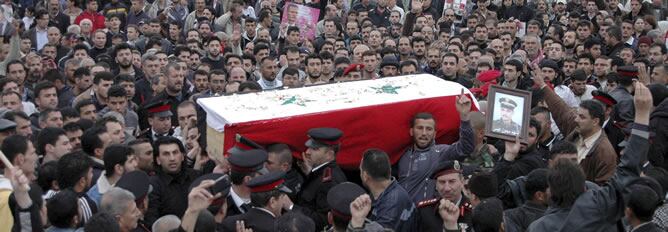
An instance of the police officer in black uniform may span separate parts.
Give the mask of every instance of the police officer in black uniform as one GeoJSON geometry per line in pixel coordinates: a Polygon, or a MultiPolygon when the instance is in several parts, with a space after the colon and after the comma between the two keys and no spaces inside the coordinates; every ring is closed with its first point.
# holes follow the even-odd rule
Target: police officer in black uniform
{"type": "Polygon", "coordinates": [[[138,208],[142,214],[142,218],[139,219],[137,227],[134,232],[151,232],[151,225],[145,222],[143,216],[148,208],[148,193],[152,190],[151,186],[149,182],[149,176],[143,171],[134,171],[123,174],[117,182],[115,186],[123,189],[127,190],[133,194],[135,198],[135,202],[138,208]]]}
{"type": "Polygon", "coordinates": [[[159,138],[157,137],[170,136],[174,136],[174,129],[171,123],[172,111],[171,113],[170,108],[169,101],[155,101],[147,103],[144,108],[148,116],[148,120],[150,127],[146,129],[136,137],[139,138],[145,138],[149,140],[151,144],[159,138]]]}
{"type": "Polygon", "coordinates": [[[228,159],[230,166],[230,179],[232,183],[232,186],[227,197],[227,217],[245,213],[251,208],[250,203],[251,203],[250,199],[251,193],[250,189],[247,185],[249,181],[260,173],[264,167],[264,164],[267,160],[267,155],[266,151],[259,149],[243,150],[241,149],[231,153],[228,159]]]}
{"type": "Polygon", "coordinates": [[[308,131],[309,140],[305,144],[307,148],[304,157],[306,165],[305,171],[306,177],[300,193],[298,194],[297,203],[300,207],[300,211],[314,220],[316,227],[316,231],[322,231],[324,227],[328,224],[327,213],[330,209],[327,199],[327,193],[333,186],[346,181],[346,177],[336,163],[336,155],[340,149],[341,145],[339,140],[343,134],[341,130],[334,128],[315,128],[308,131]]]}
{"type": "Polygon", "coordinates": [[[251,189],[252,208],[243,214],[227,217],[222,224],[222,231],[236,231],[236,221],[243,221],[246,228],[250,228],[254,231],[261,232],[269,232],[274,231],[274,222],[281,214],[282,210],[289,210],[293,205],[287,194],[291,192],[287,187],[283,185],[285,181],[284,179],[285,173],[278,171],[258,176],[250,180],[247,185],[251,189]]]}
{"type": "Polygon", "coordinates": [[[421,227],[420,231],[433,232],[438,232],[443,231],[443,221],[438,211],[439,204],[440,200],[444,198],[456,204],[460,210],[460,216],[458,220],[459,227],[465,229],[471,226],[472,206],[468,198],[463,194],[464,184],[464,179],[462,173],[462,169],[458,161],[447,161],[440,165],[438,169],[432,174],[431,178],[436,180],[436,191],[440,194],[438,198],[424,200],[418,203],[419,224],[421,227]]]}

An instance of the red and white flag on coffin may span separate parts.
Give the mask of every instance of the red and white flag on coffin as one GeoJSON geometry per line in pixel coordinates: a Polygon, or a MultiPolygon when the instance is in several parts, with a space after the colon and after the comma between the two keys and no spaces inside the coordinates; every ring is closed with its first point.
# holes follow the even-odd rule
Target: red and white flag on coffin
{"type": "MultiPolygon", "coordinates": [[[[223,144],[208,144],[208,146],[223,146],[224,151],[235,145],[235,135],[240,134],[262,145],[277,143],[286,143],[298,154],[306,149],[304,144],[308,139],[307,132],[310,128],[325,127],[339,128],[344,133],[337,161],[342,167],[357,168],[363,151],[370,148],[380,148],[389,154],[393,163],[397,161],[406,147],[412,144],[412,139],[409,134],[410,123],[413,116],[420,112],[428,112],[434,115],[437,125],[437,143],[452,143],[458,139],[459,115],[455,107],[455,100],[463,87],[467,96],[472,97],[470,92],[458,83],[447,81],[428,74],[422,74],[378,79],[330,84],[298,88],[199,99],[198,104],[202,106],[207,113],[207,123],[209,127],[224,134],[223,144]]],[[[473,110],[478,110],[478,104],[474,99],[473,110]]]]}

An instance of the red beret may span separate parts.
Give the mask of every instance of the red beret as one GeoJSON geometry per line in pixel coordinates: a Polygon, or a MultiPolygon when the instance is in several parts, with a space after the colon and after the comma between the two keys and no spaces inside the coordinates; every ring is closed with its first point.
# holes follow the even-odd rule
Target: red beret
{"type": "Polygon", "coordinates": [[[362,64],[351,64],[344,70],[343,74],[344,76],[349,74],[350,72],[355,71],[360,71],[365,66],[362,64]]]}
{"type": "Polygon", "coordinates": [[[503,74],[498,70],[489,70],[487,71],[481,72],[477,78],[480,81],[484,83],[485,82],[489,82],[494,80],[503,74]]]}

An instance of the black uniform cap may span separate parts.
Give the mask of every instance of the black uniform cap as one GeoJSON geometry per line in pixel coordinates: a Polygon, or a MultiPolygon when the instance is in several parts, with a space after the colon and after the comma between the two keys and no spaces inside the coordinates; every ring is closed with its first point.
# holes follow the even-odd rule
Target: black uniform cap
{"type": "Polygon", "coordinates": [[[250,180],[247,185],[250,189],[252,193],[266,192],[277,189],[283,192],[288,193],[292,192],[290,189],[283,185],[284,181],[285,172],[279,171],[275,171],[277,172],[272,172],[262,175],[256,177],[250,180]]]}
{"type": "Polygon", "coordinates": [[[617,68],[617,72],[620,76],[621,78],[628,79],[638,79],[638,69],[636,66],[628,65],[626,66],[621,66],[617,68]]]}
{"type": "Polygon", "coordinates": [[[596,91],[592,91],[593,99],[600,101],[600,102],[609,107],[613,106],[618,103],[617,102],[613,97],[606,93],[602,91],[594,90],[596,91]]]}
{"type": "Polygon", "coordinates": [[[156,100],[158,101],[154,101],[147,103],[144,107],[144,108],[148,113],[149,116],[166,117],[172,117],[171,106],[167,100],[156,100]]]}
{"type": "Polygon", "coordinates": [[[442,163],[437,167],[437,169],[431,174],[431,179],[436,179],[439,177],[443,175],[454,173],[462,173],[462,168],[459,162],[457,161],[447,161],[442,163]]]}
{"type": "Polygon", "coordinates": [[[310,139],[305,143],[306,147],[314,148],[332,146],[338,145],[340,143],[339,139],[342,137],[343,133],[342,131],[336,128],[313,128],[308,131],[308,135],[310,139]]]}
{"type": "Polygon", "coordinates": [[[11,130],[14,130],[16,127],[16,123],[10,120],[4,119],[5,118],[0,118],[0,132],[11,130]]]}
{"type": "Polygon", "coordinates": [[[263,168],[263,164],[267,161],[268,155],[266,151],[259,149],[252,149],[233,153],[232,152],[228,158],[230,165],[231,170],[236,172],[243,173],[250,173],[258,171],[263,168]]]}
{"type": "Polygon", "coordinates": [[[123,174],[117,182],[115,186],[129,191],[135,196],[135,200],[138,201],[142,200],[152,191],[152,187],[149,181],[149,176],[143,171],[138,170],[123,174]]]}
{"type": "Polygon", "coordinates": [[[500,98],[499,102],[503,108],[513,109],[513,110],[517,107],[517,103],[513,100],[508,98],[503,97],[501,98],[500,98]]]}
{"type": "Polygon", "coordinates": [[[366,193],[364,189],[358,185],[351,182],[346,182],[338,184],[330,189],[327,195],[327,203],[329,204],[332,214],[341,218],[348,220],[351,218],[350,205],[356,198],[366,193]]]}

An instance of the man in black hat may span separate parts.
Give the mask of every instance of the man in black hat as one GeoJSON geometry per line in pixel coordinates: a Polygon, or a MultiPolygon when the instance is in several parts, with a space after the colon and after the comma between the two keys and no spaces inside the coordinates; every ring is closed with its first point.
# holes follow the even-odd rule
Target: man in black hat
{"type": "Polygon", "coordinates": [[[500,111],[501,117],[498,119],[493,121],[492,126],[492,131],[495,132],[514,136],[520,133],[522,127],[517,123],[513,121],[513,117],[515,108],[517,107],[517,103],[513,100],[509,98],[501,97],[498,103],[500,106],[500,111]]]}
{"type": "Polygon", "coordinates": [[[137,138],[145,138],[149,140],[151,144],[155,141],[160,137],[169,136],[175,136],[174,131],[172,127],[172,123],[171,119],[172,115],[171,108],[168,101],[155,101],[149,103],[144,106],[148,116],[148,122],[151,127],[142,132],[137,138]]]}
{"type": "Polygon", "coordinates": [[[638,78],[638,68],[634,66],[622,66],[617,68],[617,72],[620,76],[617,82],[619,86],[615,89],[609,91],[610,96],[612,96],[617,102],[616,107],[615,105],[612,119],[621,123],[624,123],[633,121],[634,111],[633,99],[634,87],[633,80],[638,78]]]}
{"type": "Polygon", "coordinates": [[[618,145],[626,138],[622,130],[615,122],[611,117],[615,106],[617,102],[613,97],[606,93],[602,91],[592,91],[593,99],[601,103],[605,106],[604,117],[605,115],[605,120],[603,124],[603,128],[611,144],[615,150],[618,156],[623,148],[618,145]]]}
{"type": "Polygon", "coordinates": [[[167,136],[157,138],[154,144],[154,156],[156,167],[156,175],[150,178],[151,185],[154,189],[149,195],[149,203],[151,206],[145,216],[146,224],[151,224],[160,217],[168,214],[183,215],[187,207],[188,186],[201,174],[199,172],[185,167],[184,163],[186,150],[182,143],[176,138],[167,136]]]}
{"type": "Polygon", "coordinates": [[[398,75],[399,66],[399,62],[394,55],[386,55],[383,59],[380,66],[381,70],[380,74],[382,78],[383,77],[387,77],[396,76],[398,75]]]}
{"type": "Polygon", "coordinates": [[[270,173],[255,177],[248,182],[248,186],[251,191],[251,203],[254,207],[243,214],[227,217],[222,224],[222,231],[236,231],[238,221],[243,221],[246,228],[250,228],[254,231],[274,231],[274,221],[281,216],[283,210],[290,210],[294,205],[286,193],[292,192],[282,184],[286,181],[283,178],[285,172],[272,172],[270,173]]]}
{"type": "Polygon", "coordinates": [[[137,227],[134,231],[137,232],[150,232],[151,225],[147,224],[144,220],[144,216],[148,209],[148,195],[152,190],[149,180],[149,176],[145,172],[137,170],[125,173],[116,183],[115,187],[118,187],[130,191],[134,195],[135,203],[141,214],[137,227]]]}
{"type": "Polygon", "coordinates": [[[340,149],[341,145],[339,140],[343,134],[341,130],[334,128],[315,128],[308,131],[309,140],[305,144],[307,149],[304,155],[304,166],[303,170],[306,175],[303,187],[298,195],[297,205],[303,206],[299,208],[304,214],[312,218],[316,225],[316,230],[320,232],[328,223],[326,212],[331,208],[327,203],[327,193],[333,186],[346,181],[346,177],[336,163],[336,155],[340,149]]]}
{"type": "Polygon", "coordinates": [[[0,118],[0,143],[2,143],[6,137],[10,136],[16,133],[16,128],[17,124],[12,121],[2,118],[0,118]]]}
{"type": "Polygon", "coordinates": [[[442,231],[443,225],[443,220],[438,212],[440,199],[445,199],[456,204],[460,211],[460,216],[458,220],[459,226],[464,229],[468,228],[471,224],[472,206],[469,199],[463,194],[464,186],[464,178],[462,174],[462,169],[458,161],[448,161],[441,164],[432,174],[431,179],[436,181],[436,190],[439,195],[435,198],[424,200],[417,204],[419,217],[420,231],[442,231]]]}
{"type": "Polygon", "coordinates": [[[253,149],[251,150],[242,150],[231,153],[227,160],[228,160],[230,167],[230,177],[232,185],[227,196],[227,217],[245,213],[251,209],[251,189],[247,185],[252,178],[256,177],[263,168],[264,164],[267,160],[267,155],[266,151],[259,149],[253,149]]]}

